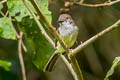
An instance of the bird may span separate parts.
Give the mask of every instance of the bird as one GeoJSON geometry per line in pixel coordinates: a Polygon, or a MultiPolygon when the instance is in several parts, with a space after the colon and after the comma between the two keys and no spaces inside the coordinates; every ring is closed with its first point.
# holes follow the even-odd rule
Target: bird
{"type": "MultiPolygon", "coordinates": [[[[70,15],[68,14],[61,14],[58,19],[58,21],[57,21],[59,25],[57,31],[59,35],[63,42],[64,42],[65,46],[67,46],[67,48],[71,48],[75,43],[77,39],[78,35],[78,31],[79,31],[78,27],[76,26],[74,21],[70,15]]],[[[56,48],[55,52],[53,54],[46,65],[45,66],[44,71],[46,71],[50,72],[54,70],[56,63],[60,55],[61,54],[65,52],[64,48],[63,48],[59,42],[60,41],[57,41],[56,48]]]]}

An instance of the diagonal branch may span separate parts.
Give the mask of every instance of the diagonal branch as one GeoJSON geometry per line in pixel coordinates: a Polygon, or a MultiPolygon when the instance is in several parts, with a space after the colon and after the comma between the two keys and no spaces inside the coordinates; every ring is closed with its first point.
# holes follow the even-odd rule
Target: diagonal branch
{"type": "Polygon", "coordinates": [[[8,1],[6,0],[2,0],[1,2],[0,0],[0,4],[2,4],[8,1]]]}
{"type": "Polygon", "coordinates": [[[74,55],[81,51],[82,50],[86,47],[91,44],[99,38],[106,34],[107,33],[117,28],[120,24],[120,20],[117,21],[112,25],[106,29],[97,34],[83,43],[74,49],[73,49],[71,54],[74,55]]]}
{"type": "Polygon", "coordinates": [[[75,72],[72,67],[72,66],[65,57],[65,55],[64,57],[61,53],[60,56],[70,71],[73,76],[75,80],[77,80],[77,76],[75,72]]]}
{"type": "Polygon", "coordinates": [[[27,3],[27,2],[23,0],[23,2],[26,7],[29,11],[33,17],[33,18],[37,24],[41,32],[44,36],[49,42],[53,47],[54,49],[55,47],[55,45],[53,41],[48,35],[42,26],[34,13],[27,3]]]}
{"type": "Polygon", "coordinates": [[[23,33],[21,31],[20,34],[18,44],[18,52],[20,63],[22,72],[23,80],[26,80],[26,75],[24,63],[22,53],[22,47],[21,49],[22,45],[22,39],[23,33]]]}
{"type": "MultiPolygon", "coordinates": [[[[39,6],[35,0],[30,0],[31,3],[34,7],[38,14],[41,19],[41,21],[47,25],[47,27],[55,38],[58,40],[67,53],[69,53],[69,51],[66,47],[63,41],[60,37],[58,33],[54,27],[50,24],[49,23],[43,14],[39,6]]],[[[23,1],[24,1],[25,0],[23,0],[23,1]]]]}
{"type": "Polygon", "coordinates": [[[106,6],[110,6],[115,4],[119,2],[120,2],[120,0],[117,0],[113,1],[107,2],[100,4],[88,4],[77,2],[73,1],[72,3],[78,5],[88,7],[97,7],[106,6]]]}

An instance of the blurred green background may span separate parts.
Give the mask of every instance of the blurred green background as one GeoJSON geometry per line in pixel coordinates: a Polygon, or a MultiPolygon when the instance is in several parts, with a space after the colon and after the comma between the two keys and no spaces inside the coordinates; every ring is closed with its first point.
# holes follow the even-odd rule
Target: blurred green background
{"type": "MultiPolygon", "coordinates": [[[[76,55],[78,61],[83,73],[85,80],[103,80],[107,72],[110,68],[112,64],[112,62],[116,56],[120,56],[120,28],[118,27],[117,29],[110,32],[102,37],[96,41],[91,45],[84,49],[83,51],[76,55]]],[[[80,44],[80,43],[85,41],[96,34],[113,24],[119,19],[120,19],[120,3],[118,3],[111,6],[101,7],[93,8],[74,5],[70,7],[70,11],[66,12],[72,16],[76,24],[79,28],[79,36],[77,42],[77,43],[73,48],[80,44]]],[[[12,40],[8,40],[0,38],[0,59],[12,62],[12,66],[10,67],[11,71],[6,71],[2,68],[0,66],[0,80],[22,80],[22,78],[20,66],[18,56],[17,44],[18,45],[17,41],[12,40]]],[[[73,78],[71,74],[61,59],[59,59],[59,60],[56,67],[54,71],[49,73],[38,70],[34,64],[32,62],[32,58],[29,54],[25,53],[23,53],[27,77],[27,80],[73,80],[73,78]]],[[[52,13],[52,19],[53,17],[52,24],[55,26],[57,26],[57,20],[60,14],[60,9],[63,8],[64,8],[64,2],[68,0],[50,0],[49,9],[52,13]]],[[[110,80],[119,80],[120,78],[120,70],[118,67],[115,71],[114,76],[113,74],[110,78],[110,80]]],[[[85,0],[85,3],[101,3],[107,0],[85,0]]],[[[6,9],[2,10],[5,11],[6,9]]]]}

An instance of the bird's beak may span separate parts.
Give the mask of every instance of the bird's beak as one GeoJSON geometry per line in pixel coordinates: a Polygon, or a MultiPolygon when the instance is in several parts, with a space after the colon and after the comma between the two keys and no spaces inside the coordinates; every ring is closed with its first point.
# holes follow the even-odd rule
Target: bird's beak
{"type": "Polygon", "coordinates": [[[64,21],[57,21],[58,23],[62,23],[64,21]]]}

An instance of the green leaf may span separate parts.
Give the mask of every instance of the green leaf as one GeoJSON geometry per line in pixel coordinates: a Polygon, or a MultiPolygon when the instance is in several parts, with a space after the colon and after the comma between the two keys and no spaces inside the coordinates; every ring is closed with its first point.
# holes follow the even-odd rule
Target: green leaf
{"type": "Polygon", "coordinates": [[[120,57],[116,57],[113,62],[113,64],[109,71],[107,73],[106,78],[105,76],[104,80],[109,80],[109,77],[113,74],[115,69],[116,69],[119,64],[120,66],[120,57]]]}
{"type": "Polygon", "coordinates": [[[20,28],[21,32],[22,30],[23,32],[24,33],[26,38],[27,38],[28,41],[31,46],[32,50],[33,48],[34,54],[32,55],[33,57],[33,62],[36,66],[38,69],[43,69],[46,64],[53,53],[54,51],[53,47],[52,47],[46,39],[41,33],[40,30],[34,21],[34,20],[31,19],[31,20],[27,18],[28,19],[23,19],[23,21],[22,22],[18,24],[20,28]]]}
{"type": "MultiPolygon", "coordinates": [[[[17,21],[21,21],[22,19],[23,18],[27,16],[28,16],[32,15],[30,13],[25,6],[22,1],[23,0],[8,0],[7,2],[8,10],[10,14],[10,15],[15,17],[17,21]]],[[[28,2],[28,1],[27,0],[27,2],[28,2]]]]}
{"type": "Polygon", "coordinates": [[[4,7],[2,6],[4,5],[0,4],[0,10],[4,7]]]}
{"type": "Polygon", "coordinates": [[[6,17],[2,17],[1,19],[0,17],[0,37],[7,39],[11,39],[16,40],[16,35],[14,31],[13,26],[10,19],[6,17]]]}
{"type": "MultiPolygon", "coordinates": [[[[23,0],[8,0],[7,2],[8,10],[11,16],[15,17],[17,21],[19,21],[20,22],[24,17],[29,16],[30,16],[31,19],[32,17],[30,13],[25,6],[22,1],[23,0]]],[[[51,13],[48,9],[48,0],[38,0],[38,3],[42,11],[42,12],[45,16],[49,22],[50,24],[51,22],[51,18],[52,20],[51,13]]],[[[32,12],[36,12],[33,7],[31,3],[28,1],[26,2],[30,5],[28,6],[34,11],[32,12]]]]}
{"type": "Polygon", "coordinates": [[[10,69],[9,67],[12,65],[11,62],[2,60],[0,60],[0,67],[2,67],[7,71],[11,70],[10,69]]]}
{"type": "MultiPolygon", "coordinates": [[[[48,9],[48,0],[38,0],[38,4],[39,4],[40,8],[41,9],[43,14],[44,14],[50,24],[52,19],[51,13],[48,9]]],[[[37,0],[36,0],[36,1],[37,1],[37,0]]]]}

